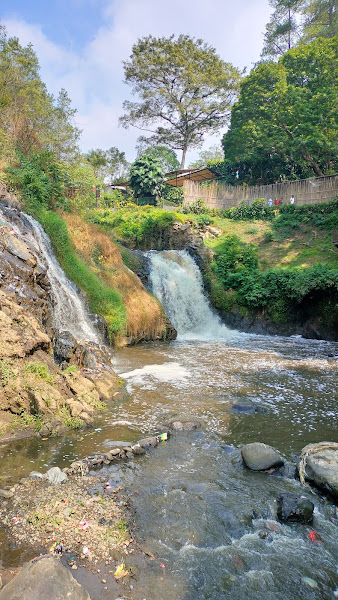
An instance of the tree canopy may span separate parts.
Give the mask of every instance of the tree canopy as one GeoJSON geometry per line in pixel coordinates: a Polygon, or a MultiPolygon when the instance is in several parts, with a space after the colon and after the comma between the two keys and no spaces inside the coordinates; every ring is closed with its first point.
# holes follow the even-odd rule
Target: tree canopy
{"type": "Polygon", "coordinates": [[[297,16],[305,0],[269,0],[269,5],[275,9],[271,15],[271,19],[266,26],[266,31],[264,35],[264,44],[261,56],[270,58],[279,57],[294,46],[299,39],[300,31],[300,24],[297,20],[297,16]]]}
{"type": "MultiPolygon", "coordinates": [[[[216,53],[215,49],[199,39],[194,39],[187,35],[156,38],[151,36],[141,38],[134,46],[129,60],[124,62],[125,82],[131,85],[133,93],[141,98],[139,102],[125,101],[123,106],[126,112],[119,120],[124,127],[134,126],[153,134],[150,139],[153,144],[164,145],[182,152],[181,168],[184,167],[187,148],[200,147],[206,133],[216,132],[228,122],[231,105],[235,99],[239,81],[239,72],[231,65],[223,61],[216,53]]],[[[148,139],[143,136],[141,140],[148,139]]]]}
{"type": "Polygon", "coordinates": [[[334,172],[337,130],[336,126],[337,108],[335,87],[337,76],[337,38],[331,39],[319,39],[312,43],[295,48],[286,53],[278,62],[260,63],[242,82],[239,99],[233,110],[230,129],[223,138],[223,145],[226,161],[237,165],[241,180],[248,179],[253,183],[259,181],[267,183],[283,177],[288,178],[308,177],[314,174],[320,176],[334,172]]]}

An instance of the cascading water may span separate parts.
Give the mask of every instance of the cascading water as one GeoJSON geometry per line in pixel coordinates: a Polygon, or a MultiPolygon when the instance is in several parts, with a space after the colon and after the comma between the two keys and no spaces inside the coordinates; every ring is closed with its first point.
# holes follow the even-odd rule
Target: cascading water
{"type": "Polygon", "coordinates": [[[86,311],[85,305],[74,285],[66,277],[53,252],[50,240],[40,224],[30,216],[26,216],[31,226],[47,269],[52,291],[54,302],[53,319],[55,327],[60,331],[68,331],[78,339],[94,342],[98,342],[98,336],[94,328],[86,311]]]}
{"type": "Polygon", "coordinates": [[[200,270],[190,255],[185,251],[165,251],[161,252],[148,252],[151,263],[151,272],[150,276],[154,295],[158,298],[163,305],[180,338],[191,339],[216,339],[228,337],[232,332],[222,324],[219,318],[212,310],[203,292],[203,285],[200,270]]]}
{"type": "Polygon", "coordinates": [[[13,210],[13,220],[8,215],[12,210],[0,210],[1,221],[13,231],[17,237],[30,244],[33,249],[38,252],[44,267],[46,268],[51,287],[54,304],[53,311],[53,326],[60,331],[68,331],[76,338],[83,341],[86,340],[95,343],[99,341],[98,335],[87,313],[85,304],[76,290],[74,285],[67,279],[65,274],[57,260],[53,252],[50,240],[39,223],[35,219],[28,215],[13,210]],[[13,222],[14,217],[16,222],[13,222]]]}

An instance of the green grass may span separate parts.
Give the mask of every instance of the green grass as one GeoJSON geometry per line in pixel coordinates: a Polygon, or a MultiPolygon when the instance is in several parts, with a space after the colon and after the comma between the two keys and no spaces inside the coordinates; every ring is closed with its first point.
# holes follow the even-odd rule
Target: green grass
{"type": "Polygon", "coordinates": [[[120,294],[115,290],[107,286],[82,260],[78,258],[68,232],[66,224],[58,214],[52,211],[41,209],[34,212],[34,215],[44,228],[50,238],[57,257],[67,276],[86,294],[91,311],[104,317],[108,325],[109,336],[112,343],[117,336],[124,334],[126,323],[126,311],[120,294]]]}
{"type": "Polygon", "coordinates": [[[30,362],[25,365],[24,370],[24,374],[31,373],[32,373],[37,377],[44,380],[49,383],[52,384],[55,382],[55,378],[50,372],[48,368],[44,363],[36,362],[30,362]]]}
{"type": "Polygon", "coordinates": [[[3,385],[7,385],[10,381],[14,380],[17,376],[10,363],[11,362],[3,361],[5,360],[0,360],[0,380],[3,385]]]}

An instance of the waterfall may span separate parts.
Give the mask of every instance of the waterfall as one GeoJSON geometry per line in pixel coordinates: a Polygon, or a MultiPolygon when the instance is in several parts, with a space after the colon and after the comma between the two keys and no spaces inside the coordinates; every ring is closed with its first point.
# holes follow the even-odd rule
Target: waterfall
{"type": "Polygon", "coordinates": [[[14,209],[0,210],[1,221],[12,230],[17,237],[28,243],[37,254],[43,266],[47,269],[47,273],[51,286],[51,292],[53,299],[53,327],[60,331],[69,331],[76,339],[96,343],[100,340],[90,319],[87,309],[74,284],[68,280],[54,254],[50,240],[40,224],[30,216],[23,213],[19,213],[14,209]]]}
{"type": "Polygon", "coordinates": [[[216,339],[228,337],[233,332],[223,325],[217,315],[213,312],[203,291],[203,285],[200,270],[190,255],[185,251],[170,251],[156,252],[152,251],[147,253],[151,263],[151,271],[150,276],[153,292],[163,305],[170,319],[177,331],[180,339],[216,339]]]}
{"type": "Polygon", "coordinates": [[[27,218],[31,225],[44,262],[47,269],[47,273],[51,284],[51,288],[54,301],[53,314],[53,324],[59,331],[69,331],[76,339],[98,342],[98,336],[87,312],[84,302],[81,298],[74,284],[68,280],[62,268],[54,255],[50,240],[40,224],[34,219],[27,214],[27,218]]]}

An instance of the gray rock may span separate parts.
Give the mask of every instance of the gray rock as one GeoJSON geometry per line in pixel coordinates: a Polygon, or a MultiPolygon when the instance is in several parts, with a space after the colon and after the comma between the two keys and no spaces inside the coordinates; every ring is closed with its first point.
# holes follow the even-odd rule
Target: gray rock
{"type": "Polygon", "coordinates": [[[50,556],[28,562],[22,569],[0,592],[0,600],[65,600],[68,598],[72,600],[91,600],[88,592],[74,579],[69,570],[62,566],[59,559],[50,556]]]}
{"type": "Polygon", "coordinates": [[[40,480],[44,479],[45,477],[45,475],[41,473],[36,471],[33,471],[29,473],[29,478],[40,480]]]}
{"type": "Polygon", "coordinates": [[[277,516],[280,521],[285,522],[290,522],[311,523],[313,520],[313,516],[314,504],[304,496],[300,496],[290,493],[281,493],[277,499],[277,516]]]}
{"type": "Polygon", "coordinates": [[[63,331],[65,332],[57,333],[54,342],[54,358],[57,363],[68,362],[75,351],[77,344],[75,337],[68,331],[63,331]]]}
{"type": "Polygon", "coordinates": [[[9,499],[13,497],[14,493],[14,492],[10,490],[0,489],[0,497],[2,498],[9,499]]]}
{"type": "Polygon", "coordinates": [[[266,409],[259,404],[249,399],[237,399],[231,403],[231,408],[234,412],[251,414],[258,413],[262,414],[266,412],[266,409]]]}
{"type": "Polygon", "coordinates": [[[155,447],[158,445],[158,441],[156,437],[154,436],[146,438],[145,438],[139,441],[138,444],[143,448],[155,447]]]}
{"type": "Polygon", "coordinates": [[[306,479],[324,491],[328,493],[336,500],[338,499],[338,443],[337,445],[337,449],[322,449],[306,458],[306,462],[305,471],[306,479]]]}
{"type": "Polygon", "coordinates": [[[197,421],[175,421],[170,424],[170,428],[175,431],[191,431],[196,429],[200,427],[200,423],[197,421]]]}
{"type": "Polygon", "coordinates": [[[144,455],[146,452],[145,448],[139,445],[140,444],[136,444],[132,447],[132,451],[134,455],[144,455]]]}
{"type": "Polygon", "coordinates": [[[51,467],[46,473],[46,477],[51,484],[54,485],[58,485],[64,483],[68,478],[66,474],[58,467],[51,467]]]}
{"type": "Polygon", "coordinates": [[[246,466],[250,469],[256,471],[261,471],[284,465],[284,461],[280,454],[273,448],[265,444],[259,442],[255,442],[245,445],[241,450],[242,458],[246,466]]]}

